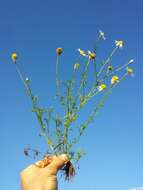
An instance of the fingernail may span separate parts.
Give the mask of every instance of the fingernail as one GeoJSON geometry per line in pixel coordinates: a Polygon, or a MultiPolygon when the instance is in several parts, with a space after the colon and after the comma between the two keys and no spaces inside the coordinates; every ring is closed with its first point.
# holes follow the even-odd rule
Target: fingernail
{"type": "Polygon", "coordinates": [[[68,158],[66,154],[62,154],[61,157],[64,162],[67,162],[68,160],[68,158]]]}

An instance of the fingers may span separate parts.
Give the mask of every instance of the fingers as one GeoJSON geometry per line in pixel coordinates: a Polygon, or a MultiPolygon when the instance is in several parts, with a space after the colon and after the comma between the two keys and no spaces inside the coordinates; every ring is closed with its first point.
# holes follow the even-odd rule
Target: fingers
{"type": "Polygon", "coordinates": [[[56,174],[60,168],[61,169],[69,160],[66,154],[63,154],[59,156],[53,156],[53,160],[52,161],[48,166],[48,167],[44,169],[47,169],[47,172],[52,175],[56,175],[56,174]]]}
{"type": "Polygon", "coordinates": [[[40,171],[40,170],[44,172],[45,174],[45,172],[49,175],[56,175],[56,174],[60,168],[61,169],[69,160],[66,154],[63,154],[59,156],[44,156],[46,157],[42,160],[37,161],[35,164],[31,165],[24,170],[27,172],[31,172],[29,173],[33,172],[35,173],[36,171],[36,173],[40,171]]]}
{"type": "Polygon", "coordinates": [[[53,158],[53,157],[48,156],[44,156],[46,157],[42,160],[36,162],[35,165],[36,166],[40,168],[44,168],[50,164],[52,162],[53,158]]]}

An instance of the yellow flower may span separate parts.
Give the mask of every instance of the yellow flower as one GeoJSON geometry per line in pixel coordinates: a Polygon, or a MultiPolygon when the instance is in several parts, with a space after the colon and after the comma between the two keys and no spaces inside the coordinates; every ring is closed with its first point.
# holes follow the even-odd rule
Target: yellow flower
{"type": "Polygon", "coordinates": [[[124,46],[124,41],[120,40],[116,40],[115,43],[116,47],[121,48],[124,46]]]}
{"type": "Polygon", "coordinates": [[[47,141],[48,145],[51,145],[52,143],[52,142],[49,138],[47,141]]]}
{"type": "Polygon", "coordinates": [[[111,79],[111,84],[113,85],[119,82],[119,77],[117,76],[113,76],[111,79]]]}
{"type": "Polygon", "coordinates": [[[18,57],[17,53],[12,53],[11,56],[12,61],[15,62],[17,62],[15,61],[19,58],[18,57]]]}
{"type": "Polygon", "coordinates": [[[108,66],[108,70],[111,70],[109,71],[113,70],[113,67],[112,66],[108,66]]]}
{"type": "Polygon", "coordinates": [[[99,92],[102,91],[106,90],[107,87],[106,84],[100,84],[102,85],[98,86],[98,90],[99,92]]]}
{"type": "Polygon", "coordinates": [[[82,50],[79,48],[78,50],[81,56],[87,56],[84,50],[82,50]]]}
{"type": "Polygon", "coordinates": [[[78,70],[79,66],[79,63],[75,63],[74,66],[74,70],[78,70]]]}
{"type": "Polygon", "coordinates": [[[64,50],[60,47],[56,49],[56,51],[57,55],[61,55],[63,51],[64,50]]]}
{"type": "Polygon", "coordinates": [[[95,59],[96,55],[96,54],[90,51],[88,51],[89,60],[90,59],[95,59]]]}
{"type": "Polygon", "coordinates": [[[130,59],[128,63],[130,64],[134,62],[134,59],[130,59]]]}
{"type": "Polygon", "coordinates": [[[106,40],[106,39],[105,35],[103,31],[99,30],[99,38],[104,39],[102,40],[106,40]]]}
{"type": "Polygon", "coordinates": [[[128,73],[129,74],[133,74],[134,72],[135,71],[131,68],[129,68],[127,67],[126,69],[128,73]]]}

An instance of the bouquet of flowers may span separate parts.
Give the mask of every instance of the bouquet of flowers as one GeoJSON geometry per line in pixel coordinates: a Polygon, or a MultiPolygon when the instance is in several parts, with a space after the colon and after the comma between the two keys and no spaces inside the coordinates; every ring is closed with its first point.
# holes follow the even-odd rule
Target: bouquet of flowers
{"type": "MultiPolygon", "coordinates": [[[[112,63],[112,58],[117,51],[123,48],[125,42],[121,40],[116,40],[115,44],[113,49],[109,55],[105,60],[98,63],[97,60],[98,55],[97,54],[96,48],[94,48],[90,51],[85,51],[79,48],[77,51],[79,56],[79,61],[73,64],[73,68],[70,80],[62,81],[59,75],[59,64],[62,54],[64,53],[62,48],[60,47],[56,49],[56,62],[55,66],[56,74],[56,78],[55,82],[56,88],[55,96],[58,104],[61,108],[60,113],[56,111],[55,107],[44,108],[40,106],[38,102],[38,98],[34,95],[30,85],[30,81],[28,77],[24,77],[21,71],[19,64],[19,58],[17,53],[12,53],[11,58],[22,81],[24,85],[26,91],[31,100],[32,104],[32,112],[34,112],[37,118],[40,128],[40,134],[45,140],[47,144],[47,154],[43,157],[44,165],[39,163],[39,167],[45,167],[48,163],[49,155],[67,154],[69,158],[69,161],[62,169],[65,173],[67,179],[68,179],[75,174],[75,169],[74,169],[79,162],[80,158],[84,155],[84,151],[76,150],[75,146],[79,141],[81,136],[85,133],[86,129],[94,119],[99,109],[103,107],[104,102],[115,87],[119,85],[128,75],[133,75],[134,71],[130,66],[134,61],[133,59],[128,60],[125,64],[118,66],[114,66],[112,63]],[[79,121],[81,110],[84,109],[86,104],[92,99],[96,99],[97,96],[101,97],[96,102],[91,108],[91,112],[86,119],[87,120],[81,122],[79,121]],[[90,76],[88,72],[89,68],[92,65],[94,68],[94,75],[90,76]],[[93,83],[87,89],[88,81],[88,77],[93,77],[93,83]],[[79,81],[76,80],[76,75],[78,75],[79,81]]],[[[99,31],[99,33],[97,41],[106,40],[104,32],[99,31]]],[[[29,155],[30,147],[24,150],[25,155],[29,155]]],[[[33,149],[34,150],[36,156],[39,152],[33,149]]]]}

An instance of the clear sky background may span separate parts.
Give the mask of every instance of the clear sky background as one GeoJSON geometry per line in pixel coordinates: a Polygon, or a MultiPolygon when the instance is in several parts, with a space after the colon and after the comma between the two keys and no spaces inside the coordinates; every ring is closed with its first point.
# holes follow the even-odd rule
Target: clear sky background
{"type": "Polygon", "coordinates": [[[90,125],[78,146],[85,148],[87,155],[81,160],[80,169],[77,175],[73,181],[67,184],[63,180],[59,181],[59,190],[81,190],[85,189],[92,190],[126,190],[143,185],[143,98],[143,64],[142,60],[143,54],[143,0],[137,0],[75,0],[71,1],[65,0],[58,1],[40,0],[27,0],[23,1],[19,0],[0,0],[0,79],[1,83],[0,88],[0,167],[0,189],[5,190],[16,190],[20,189],[20,179],[19,172],[33,161],[23,156],[23,148],[29,144],[33,147],[44,149],[44,141],[38,137],[38,125],[33,113],[31,113],[31,104],[25,93],[23,86],[17,75],[14,67],[11,63],[10,54],[15,51],[18,52],[21,66],[25,74],[31,78],[31,84],[34,91],[39,97],[42,105],[50,105],[50,96],[54,90],[55,68],[55,48],[59,46],[64,47],[61,70],[61,77],[67,78],[77,56],[76,48],[90,49],[94,43],[99,29],[105,32],[107,39],[100,48],[100,53],[105,58],[114,46],[114,40],[119,39],[125,40],[125,48],[115,57],[114,64],[127,62],[128,58],[134,58],[135,78],[129,78],[121,84],[107,100],[104,107],[95,119],[95,123],[90,125]]]}

